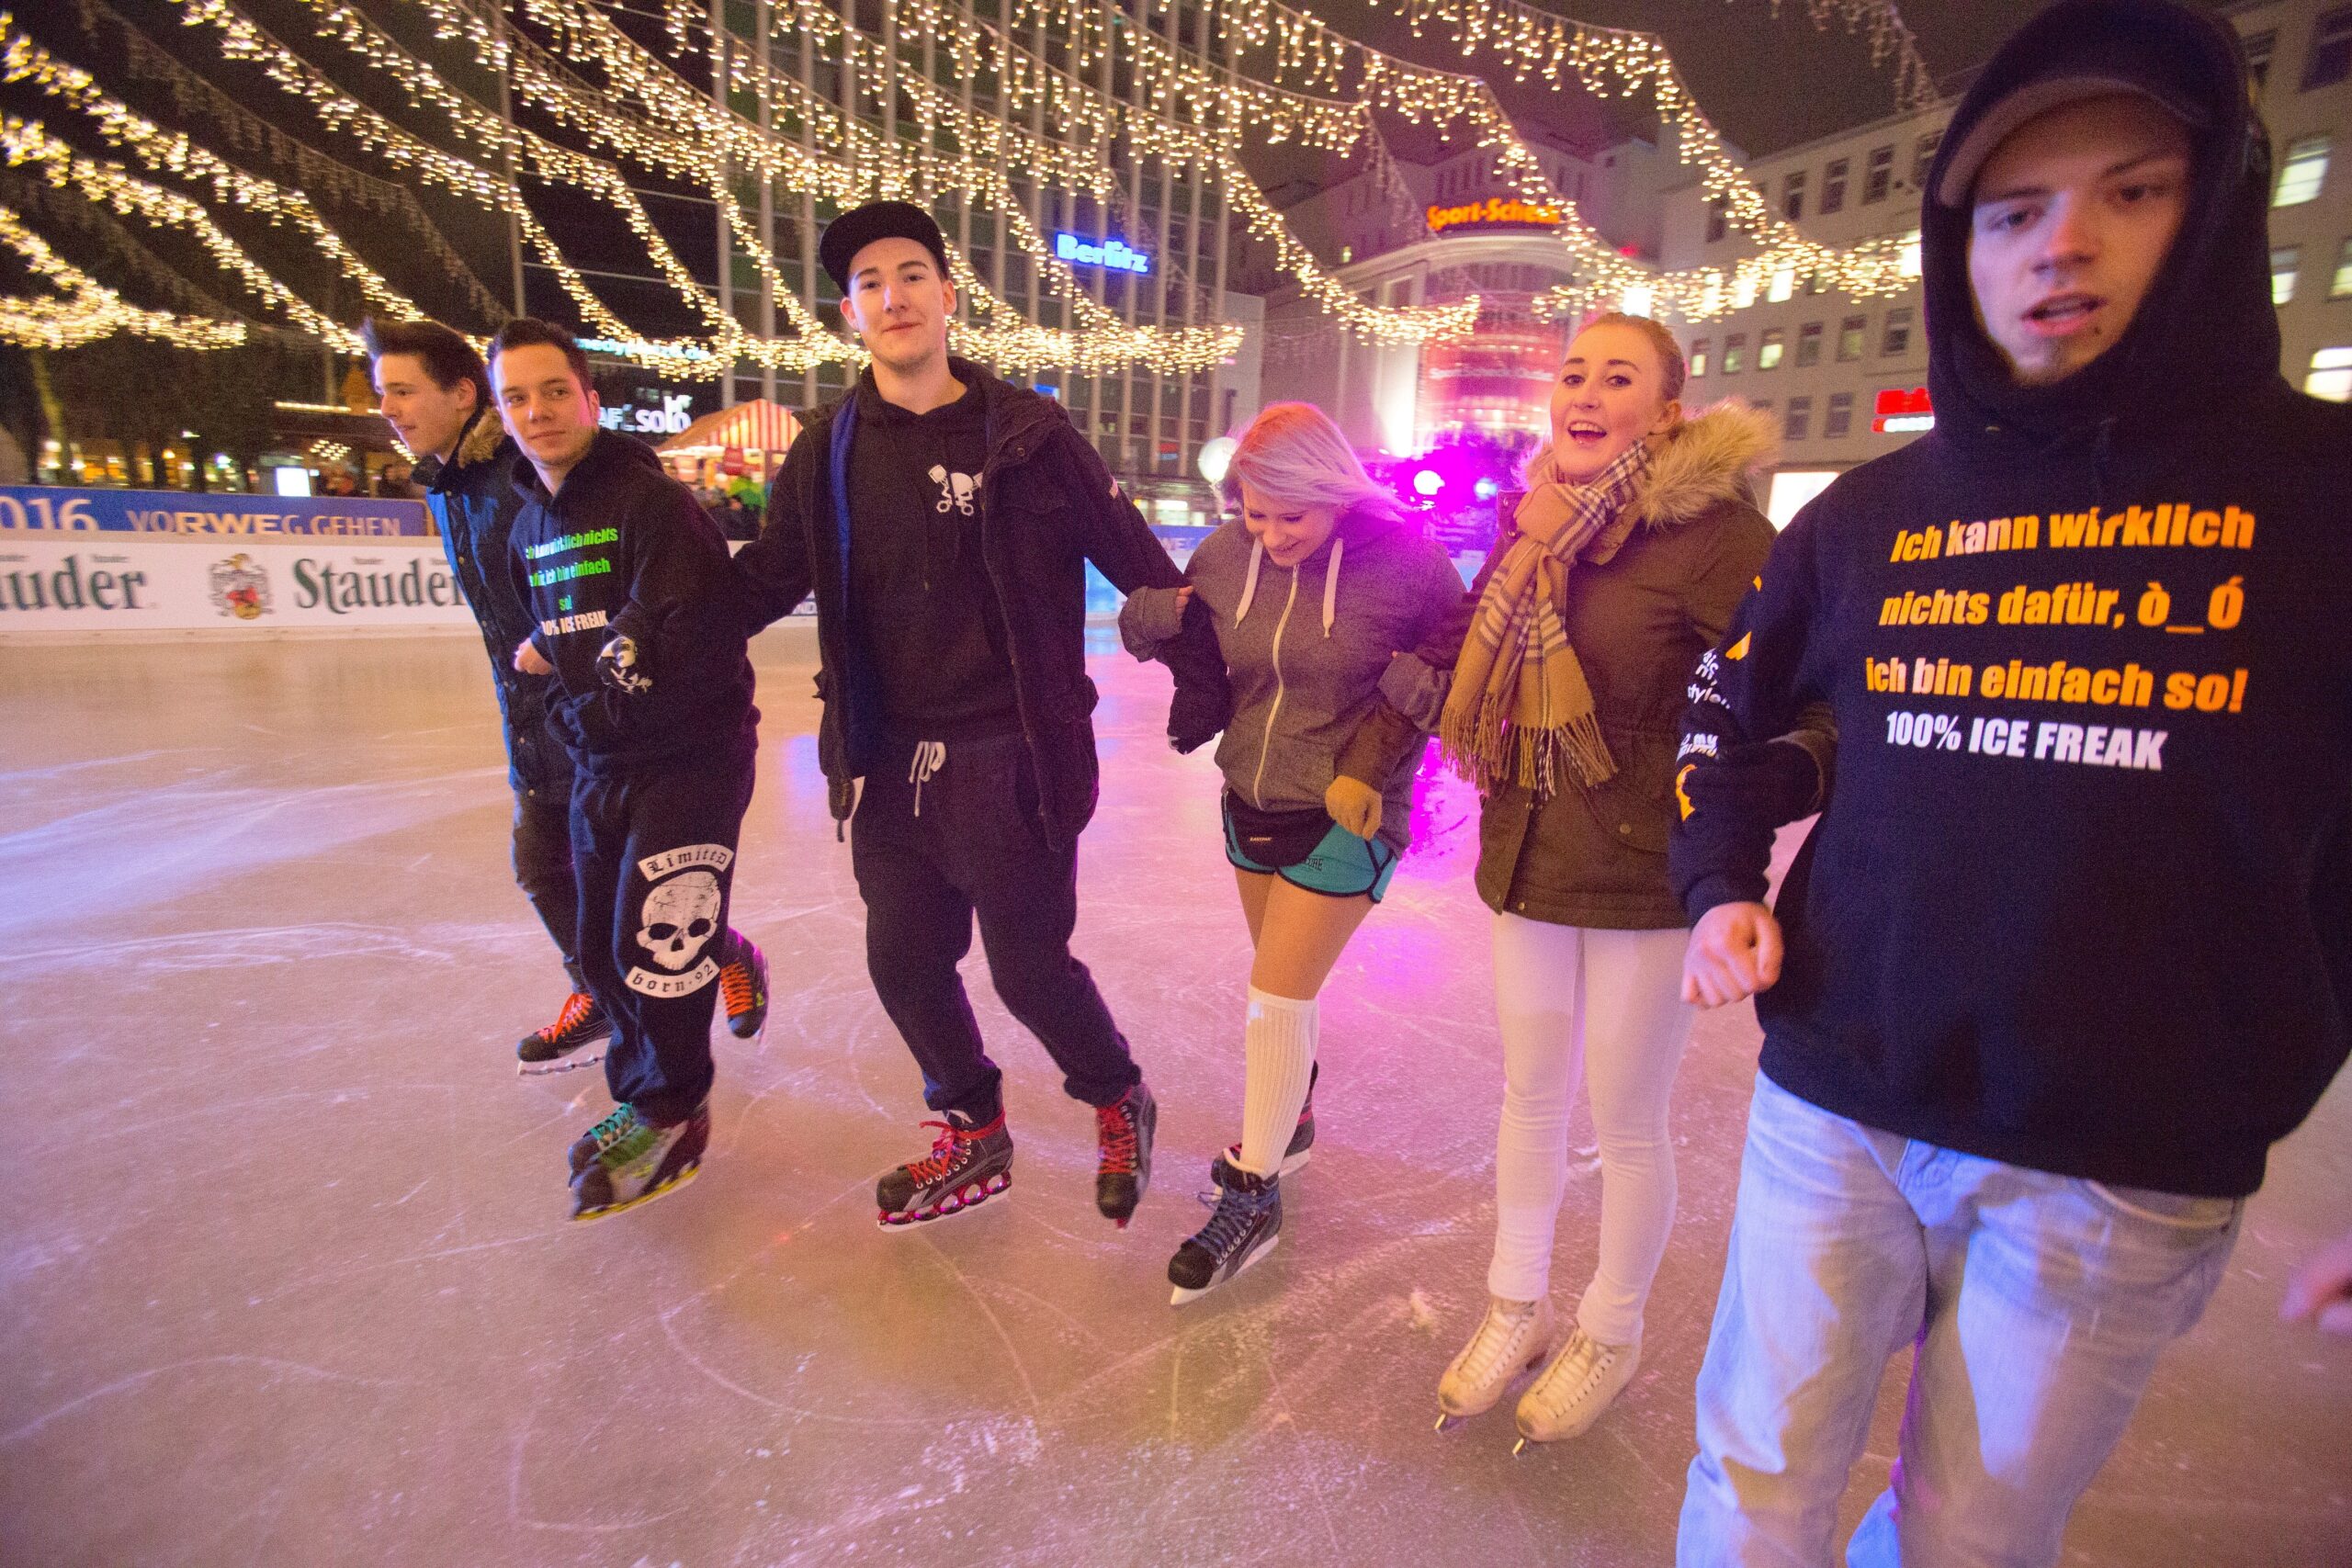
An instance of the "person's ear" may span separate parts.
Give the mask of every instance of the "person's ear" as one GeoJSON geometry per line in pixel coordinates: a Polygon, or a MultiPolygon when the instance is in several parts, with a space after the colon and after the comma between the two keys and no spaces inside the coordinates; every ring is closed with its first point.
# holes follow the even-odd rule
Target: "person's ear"
{"type": "Polygon", "coordinates": [[[1657,418],[1647,434],[1651,435],[1663,435],[1670,433],[1683,421],[1684,408],[1679,400],[1671,400],[1664,404],[1657,418]]]}
{"type": "Polygon", "coordinates": [[[861,326],[851,298],[845,294],[839,303],[839,308],[844,321],[853,335],[860,335],[861,326]]]}

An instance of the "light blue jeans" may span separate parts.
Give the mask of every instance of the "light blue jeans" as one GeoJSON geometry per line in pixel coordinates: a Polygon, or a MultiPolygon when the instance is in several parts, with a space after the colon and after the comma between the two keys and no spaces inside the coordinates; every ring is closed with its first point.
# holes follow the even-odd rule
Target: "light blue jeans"
{"type": "Polygon", "coordinates": [[[2065,1519],[2124,1430],[2162,1348],[2194,1325],[2222,1276],[2238,1230],[2243,1201],[2167,1195],[2041,1173],[1884,1133],[1818,1109],[1758,1074],[1724,1278],[1697,1391],[1698,1454],[1690,1467],[1677,1551],[1679,1568],[1822,1568],[1831,1562],[1838,1499],[1865,1443],[1887,1359],[1907,1342],[1917,1348],[1894,1474],[1847,1548],[1850,1568],[2035,1568],[2057,1562],[2065,1519]]]}

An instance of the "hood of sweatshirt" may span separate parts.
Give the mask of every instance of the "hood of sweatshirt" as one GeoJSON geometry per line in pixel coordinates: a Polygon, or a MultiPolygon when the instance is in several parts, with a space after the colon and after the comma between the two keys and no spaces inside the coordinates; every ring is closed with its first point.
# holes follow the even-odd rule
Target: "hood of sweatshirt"
{"type": "Polygon", "coordinates": [[[2010,37],[1985,66],[1951,118],[1923,196],[1921,242],[1931,395],[1940,430],[1962,441],[2005,430],[2047,446],[2109,422],[2141,436],[2178,417],[2180,378],[2193,373],[2200,400],[2222,402],[2278,379],[2279,335],[2270,293],[2266,215],[2271,167],[2267,136],[2249,104],[2244,57],[2233,28],[2216,18],[2158,0],[2059,0],[2010,37]],[[2067,77],[2098,77],[2140,87],[2159,101],[2192,107],[2201,123],[2191,130],[2191,189],[2186,214],[2168,257],[2126,332],[2107,352],[2063,381],[2021,387],[1977,320],[1968,272],[1971,207],[1939,202],[1947,170],[1988,113],[2023,89],[2067,77]]]}

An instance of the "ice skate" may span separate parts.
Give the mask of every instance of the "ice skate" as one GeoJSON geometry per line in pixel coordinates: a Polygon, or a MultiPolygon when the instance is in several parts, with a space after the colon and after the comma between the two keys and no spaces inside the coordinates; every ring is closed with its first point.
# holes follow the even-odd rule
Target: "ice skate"
{"type": "Polygon", "coordinates": [[[1573,1331],[1557,1357],[1521,1397],[1517,1411],[1517,1423],[1521,1437],[1512,1452],[1521,1452],[1529,1442],[1552,1442],[1573,1438],[1589,1428],[1630,1382],[1639,1364],[1638,1345],[1611,1346],[1593,1340],[1579,1327],[1573,1331]]]}
{"type": "Polygon", "coordinates": [[[1148,1185],[1157,1112],[1156,1102],[1148,1086],[1138,1081],[1114,1105],[1098,1108],[1098,1172],[1096,1181],[1096,1201],[1099,1212],[1125,1229],[1148,1185]]]}
{"type": "Polygon", "coordinates": [[[719,976],[724,1009],[729,1032],[739,1039],[754,1040],[763,1035],[770,998],[767,965],[763,952],[747,938],[730,931],[732,955],[721,967],[719,976]]]}
{"type": "Polygon", "coordinates": [[[1540,1364],[1549,1350],[1554,1326],[1551,1306],[1546,1299],[1520,1303],[1492,1297],[1476,1332],[1442,1374],[1439,1389],[1441,1414],[1435,1429],[1443,1433],[1465,1418],[1484,1413],[1497,1404],[1515,1379],[1540,1364]]]}
{"type": "Polygon", "coordinates": [[[1171,1305],[1181,1305],[1229,1280],[1273,1250],[1282,1226],[1282,1203],[1278,1178],[1260,1176],[1229,1167],[1225,1186],[1214,1198],[1214,1213],[1204,1228],[1182,1245],[1170,1262],[1168,1273],[1172,1285],[1171,1305]]]}
{"type": "Polygon", "coordinates": [[[566,998],[555,1021],[521,1038],[516,1046],[519,1076],[535,1076],[558,1073],[598,1064],[605,1058],[602,1044],[613,1031],[607,1014],[588,992],[573,992],[566,998]]]}
{"type": "Polygon", "coordinates": [[[570,1153],[574,1222],[603,1218],[672,1192],[695,1178],[707,1149],[711,1126],[707,1103],[678,1122],[662,1126],[641,1117],[633,1106],[623,1104],[572,1144],[570,1153]]]}
{"type": "MultiPolygon", "coordinates": [[[[1277,1172],[1279,1177],[1288,1177],[1308,1162],[1316,1134],[1312,1095],[1320,1068],[1317,1064],[1311,1066],[1308,1091],[1293,1134],[1286,1147],[1277,1172]]],[[[1227,1146],[1225,1151],[1211,1163],[1212,1191],[1221,1193],[1229,1170],[1238,1166],[1240,1145],[1237,1143],[1227,1146]]]]}
{"type": "Polygon", "coordinates": [[[949,1111],[947,1121],[923,1122],[941,1131],[929,1156],[886,1172],[877,1184],[878,1223],[884,1230],[904,1230],[967,1212],[1009,1189],[1013,1148],[1002,1112],[987,1124],[976,1126],[958,1112],[949,1111]]]}

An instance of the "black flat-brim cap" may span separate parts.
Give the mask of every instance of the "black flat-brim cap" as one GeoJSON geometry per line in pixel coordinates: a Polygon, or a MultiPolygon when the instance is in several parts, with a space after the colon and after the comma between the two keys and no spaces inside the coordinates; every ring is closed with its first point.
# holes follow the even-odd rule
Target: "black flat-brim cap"
{"type": "Polygon", "coordinates": [[[899,199],[873,201],[842,215],[826,226],[820,242],[820,264],[845,296],[849,291],[850,266],[860,251],[876,241],[893,237],[910,239],[923,245],[936,260],[943,278],[949,276],[944,236],[936,221],[923,209],[899,199]]]}

